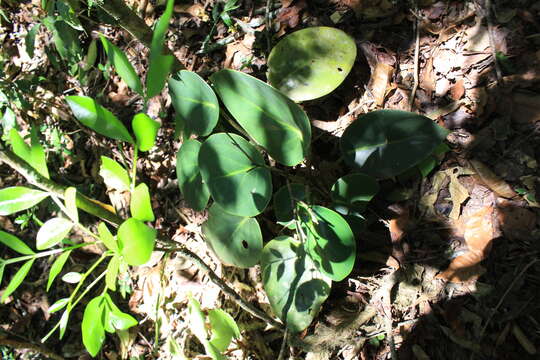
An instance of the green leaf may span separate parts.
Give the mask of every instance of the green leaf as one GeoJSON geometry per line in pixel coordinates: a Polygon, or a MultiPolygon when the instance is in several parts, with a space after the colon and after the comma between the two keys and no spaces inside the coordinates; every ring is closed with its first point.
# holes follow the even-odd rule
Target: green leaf
{"type": "Polygon", "coordinates": [[[135,143],[132,137],[119,119],[112,113],[100,105],[92,98],[84,96],[67,96],[66,100],[76,118],[84,125],[92,129],[98,133],[107,137],[127,142],[133,144],[135,143]]]}
{"type": "Polygon", "coordinates": [[[201,136],[208,136],[213,130],[217,124],[220,112],[218,100],[213,90],[200,76],[193,72],[185,70],[182,70],[168,80],[169,88],[171,92],[171,99],[176,112],[178,116],[184,125],[184,132],[187,139],[192,133],[201,136]]]}
{"type": "Polygon", "coordinates": [[[210,195],[209,189],[202,179],[202,176],[199,169],[199,160],[198,160],[201,143],[196,140],[190,139],[184,141],[176,156],[176,169],[179,187],[182,194],[188,206],[197,211],[202,211],[207,205],[210,195]]]}
{"type": "Polygon", "coordinates": [[[368,175],[378,178],[388,178],[399,174],[416,165],[429,156],[448,134],[447,130],[439,126],[427,117],[408,112],[395,110],[379,110],[361,116],[346,129],[341,139],[341,147],[345,162],[350,166],[368,175]]]}
{"type": "Polygon", "coordinates": [[[376,195],[379,190],[379,186],[377,181],[373,177],[358,173],[347,175],[341,178],[332,186],[331,193],[334,208],[341,214],[346,215],[352,212],[362,212],[365,208],[368,202],[376,195]]]}
{"type": "Polygon", "coordinates": [[[131,218],[122,223],[118,230],[118,239],[120,252],[128,264],[134,266],[141,265],[147,262],[150,258],[153,250],[157,232],[155,229],[149,227],[139,220],[131,218]]]}
{"type": "Polygon", "coordinates": [[[49,175],[48,169],[46,163],[45,153],[38,139],[36,130],[33,126],[31,129],[31,145],[28,146],[18,132],[13,127],[10,131],[10,140],[13,148],[13,152],[43,176],[48,179],[49,175]]]}
{"type": "Polygon", "coordinates": [[[188,299],[189,297],[188,308],[188,313],[189,319],[188,323],[191,331],[198,339],[203,345],[207,340],[207,335],[205,322],[206,322],[204,313],[202,311],[199,302],[189,294],[188,299]]]}
{"type": "Polygon", "coordinates": [[[357,51],[354,39],[339,29],[321,26],[322,27],[312,27],[300,30],[286,36],[273,48],[268,59],[268,77],[270,84],[297,102],[318,98],[331,92],[343,82],[350,71],[355,61],[357,51]]]}
{"type": "Polygon", "coordinates": [[[67,326],[70,314],[70,309],[66,309],[63,313],[59,322],[59,338],[62,339],[64,335],[67,328],[67,326]]]}
{"type": "Polygon", "coordinates": [[[48,312],[51,314],[56,312],[64,308],[69,302],[69,298],[63,298],[56,301],[56,302],[49,307],[48,312]]]}
{"type": "Polygon", "coordinates": [[[151,98],[160,93],[164,86],[166,79],[169,74],[173,61],[173,55],[163,55],[165,36],[168,28],[168,24],[173,12],[174,0],[168,0],[166,8],[163,14],[158,21],[154,30],[151,44],[148,74],[146,80],[147,94],[147,98],[151,98]]]}
{"type": "Polygon", "coordinates": [[[143,97],[144,95],[142,84],[140,79],[124,52],[117,47],[113,44],[106,38],[101,34],[100,37],[110,63],[115,69],[118,74],[125,83],[134,91],[143,97]]]}
{"type": "Polygon", "coordinates": [[[95,357],[101,348],[105,338],[105,333],[103,321],[103,313],[105,309],[103,296],[97,296],[90,301],[85,308],[83,316],[82,324],[81,324],[83,344],[91,356],[95,357]]]}
{"type": "Polygon", "coordinates": [[[427,177],[439,162],[439,157],[442,157],[443,154],[450,150],[447,144],[441,143],[434,151],[429,157],[422,161],[418,164],[418,168],[422,176],[423,177],[427,177]]]}
{"type": "Polygon", "coordinates": [[[222,352],[227,349],[233,337],[237,339],[240,338],[240,331],[233,317],[221,309],[213,309],[209,311],[208,316],[211,326],[211,337],[209,341],[218,351],[222,352]]]}
{"type": "Polygon", "coordinates": [[[32,57],[33,59],[34,55],[35,41],[36,35],[41,25],[39,22],[33,26],[32,27],[28,32],[25,38],[25,43],[26,51],[31,59],[32,57]]]}
{"type": "Polygon", "coordinates": [[[16,186],[5,188],[0,190],[0,216],[10,215],[23,210],[30,208],[49,196],[49,193],[24,187],[16,186]]]}
{"type": "Polygon", "coordinates": [[[282,222],[288,222],[294,219],[294,209],[298,201],[302,201],[308,203],[310,202],[309,190],[306,185],[294,183],[290,185],[290,192],[288,186],[286,185],[280,188],[274,195],[274,210],[277,221],[282,222]]]}
{"type": "Polygon", "coordinates": [[[140,151],[147,151],[154,147],[157,134],[160,127],[160,123],[150,118],[146,113],[140,113],[135,115],[132,121],[132,126],[136,139],[137,146],[140,151]]]}
{"type": "Polygon", "coordinates": [[[261,261],[263,285],[271,306],[275,314],[284,321],[288,329],[295,333],[304,330],[311,322],[317,314],[330,292],[331,280],[319,272],[317,268],[299,241],[287,236],[281,236],[272,240],[264,247],[261,261]]]}
{"type": "Polygon", "coordinates": [[[5,266],[4,262],[0,262],[0,285],[2,284],[3,276],[5,268],[5,266]]]}
{"type": "Polygon", "coordinates": [[[88,48],[87,54],[84,60],[83,70],[85,71],[89,71],[94,65],[97,58],[97,43],[96,39],[92,39],[88,48]]]}
{"type": "Polygon", "coordinates": [[[131,213],[133,217],[139,220],[144,221],[149,221],[151,222],[155,220],[155,217],[153,213],[149,191],[147,186],[145,183],[141,183],[136,186],[131,196],[130,207],[131,213]]]}
{"type": "Polygon", "coordinates": [[[57,217],[49,220],[45,222],[39,230],[37,234],[36,243],[36,248],[39,250],[47,249],[57,244],[63,240],[70,232],[74,225],[70,220],[63,218],[57,217]]]}
{"type": "Polygon", "coordinates": [[[128,172],[116,161],[105,156],[101,156],[101,165],[99,173],[103,178],[105,183],[108,188],[113,189],[120,191],[129,191],[131,181],[128,172]]]}
{"type": "Polygon", "coordinates": [[[62,277],[62,281],[72,284],[76,284],[81,281],[82,275],[82,274],[77,272],[68,272],[62,277]]]}
{"type": "Polygon", "coordinates": [[[64,196],[65,208],[66,206],[67,214],[66,214],[74,223],[78,223],[78,211],[76,203],[76,195],[77,193],[76,188],[72,187],[68,187],[65,191],[64,196]]]}
{"type": "Polygon", "coordinates": [[[116,253],[119,251],[117,241],[112,234],[108,228],[105,223],[100,223],[98,226],[98,231],[100,240],[101,240],[108,249],[116,253]]]}
{"type": "Polygon", "coordinates": [[[112,291],[116,291],[116,284],[119,271],[120,263],[120,259],[119,257],[115,255],[111,259],[107,267],[106,280],[106,287],[112,291]]]}
{"type": "Polygon", "coordinates": [[[302,161],[308,153],[311,139],[311,127],[306,114],[297,104],[269,85],[249,75],[236,71],[225,69],[213,74],[210,78],[218,94],[226,107],[241,126],[255,141],[267,150],[270,156],[283,165],[292,166],[296,165],[302,161]]]}
{"type": "Polygon", "coordinates": [[[35,260],[35,258],[24,263],[15,274],[6,288],[0,300],[0,303],[2,303],[19,287],[30,270],[35,260]]]}
{"type": "Polygon", "coordinates": [[[48,292],[51,286],[55,279],[59,274],[62,270],[70,255],[72,250],[68,250],[59,255],[56,259],[52,265],[50,269],[49,274],[46,290],[48,292]]]}
{"type": "Polygon", "coordinates": [[[36,253],[32,249],[18,238],[15,236],[3,231],[0,231],[0,242],[6,246],[19,253],[25,255],[31,255],[36,253]]]}
{"type": "Polygon", "coordinates": [[[138,324],[138,321],[132,316],[128,314],[121,311],[114,303],[108,293],[105,293],[104,297],[105,299],[105,311],[106,313],[104,325],[105,330],[109,332],[113,332],[116,330],[126,330],[138,324]]]}
{"type": "Polygon", "coordinates": [[[207,185],[213,198],[225,211],[238,216],[254,216],[260,213],[266,208],[271,196],[272,188],[270,171],[266,167],[263,158],[254,146],[238,135],[226,133],[219,133],[211,136],[202,144],[199,154],[199,166],[202,178],[207,185]]]}
{"type": "Polygon", "coordinates": [[[238,266],[236,267],[247,268],[256,265],[260,258],[263,245],[261,231],[258,223],[255,218],[237,216],[226,213],[216,202],[209,210],[208,220],[203,225],[202,230],[205,237],[211,247],[218,257],[224,264],[238,266]]]}
{"type": "Polygon", "coordinates": [[[354,235],[350,227],[344,218],[337,213],[327,208],[320,206],[313,206],[310,209],[316,220],[311,225],[302,224],[305,228],[305,232],[307,236],[307,251],[312,260],[319,271],[334,281],[342,281],[352,270],[355,262],[356,254],[356,243],[354,235]]]}

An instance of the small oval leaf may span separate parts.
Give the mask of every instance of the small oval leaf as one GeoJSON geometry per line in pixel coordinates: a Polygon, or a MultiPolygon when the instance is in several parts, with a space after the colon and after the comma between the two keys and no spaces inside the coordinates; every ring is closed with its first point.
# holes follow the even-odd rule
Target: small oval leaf
{"type": "Polygon", "coordinates": [[[2,303],[19,287],[30,270],[35,260],[35,258],[24,263],[15,274],[6,288],[0,300],[0,303],[2,303]]]}
{"type": "Polygon", "coordinates": [[[47,284],[46,291],[49,291],[50,288],[55,279],[62,270],[71,253],[72,250],[69,250],[62,253],[62,254],[58,256],[52,265],[50,270],[47,284]]]}
{"type": "Polygon", "coordinates": [[[106,38],[102,35],[100,35],[101,40],[109,61],[123,81],[134,91],[140,95],[144,96],[141,80],[135,71],[124,52],[117,47],[113,44],[106,38]]]}
{"type": "Polygon", "coordinates": [[[198,159],[201,143],[196,140],[188,139],[183,142],[182,145],[177,154],[176,163],[176,168],[179,187],[182,194],[188,206],[197,211],[202,211],[206,206],[210,197],[209,189],[203,181],[200,172],[198,159]]]}
{"type": "Polygon", "coordinates": [[[320,26],[322,27],[312,27],[300,30],[286,36],[272,49],[268,59],[268,77],[270,84],[297,102],[319,98],[331,92],[342,83],[352,68],[356,58],[357,49],[354,39],[341,30],[335,28],[320,26]]]}
{"type": "Polygon", "coordinates": [[[136,186],[131,196],[130,209],[132,216],[137,219],[143,221],[148,221],[152,222],[156,219],[152,210],[150,195],[147,185],[143,183],[136,186]]]}
{"type": "Polygon", "coordinates": [[[144,113],[140,113],[135,115],[132,121],[132,126],[136,139],[137,146],[140,151],[147,151],[154,147],[157,134],[160,127],[160,123],[154,120],[144,113]]]}
{"type": "Polygon", "coordinates": [[[33,250],[21,240],[15,236],[3,231],[0,231],[0,242],[6,246],[19,253],[24,255],[28,255],[35,254],[33,250]]]}
{"type": "Polygon", "coordinates": [[[120,120],[118,118],[105,108],[97,103],[94,99],[84,96],[67,96],[66,100],[76,118],[84,125],[92,129],[98,133],[107,137],[135,144],[134,140],[120,120]]]}
{"type": "Polygon", "coordinates": [[[334,207],[340,214],[345,215],[355,212],[362,212],[365,208],[368,202],[376,195],[379,190],[379,186],[377,181],[373,177],[358,173],[354,173],[345,176],[339,179],[333,186],[331,190],[331,195],[334,207]]]}
{"type": "Polygon", "coordinates": [[[121,254],[129,265],[135,266],[144,264],[150,259],[154,246],[155,241],[157,234],[156,230],[146,225],[141,221],[134,218],[131,218],[122,223],[118,230],[118,240],[121,254]]]}
{"type": "Polygon", "coordinates": [[[103,317],[104,305],[103,296],[97,296],[90,301],[85,308],[83,316],[82,324],[81,324],[83,344],[91,356],[95,357],[98,353],[105,339],[105,333],[103,321],[103,317]]]}
{"type": "Polygon", "coordinates": [[[0,216],[10,215],[20,211],[25,210],[37,204],[49,196],[49,193],[24,187],[17,186],[5,188],[0,190],[0,216]]]}
{"type": "Polygon", "coordinates": [[[117,241],[112,234],[108,228],[105,223],[100,223],[98,226],[98,231],[100,240],[101,240],[108,249],[116,253],[118,252],[118,246],[117,241]]]}
{"type": "Polygon", "coordinates": [[[224,352],[228,347],[233,337],[237,339],[240,338],[240,331],[233,317],[221,309],[213,309],[208,312],[208,317],[211,327],[211,337],[209,341],[219,352],[224,352]]]}
{"type": "Polygon", "coordinates": [[[101,165],[99,173],[108,188],[113,189],[120,191],[129,191],[131,181],[128,173],[119,163],[114,160],[104,156],[101,156],[101,165]]]}
{"type": "Polygon", "coordinates": [[[309,189],[305,185],[294,183],[289,185],[291,186],[286,185],[280,188],[274,195],[274,210],[277,221],[282,222],[288,222],[294,219],[294,209],[298,201],[302,201],[308,203],[310,202],[309,189]]]}
{"type": "Polygon", "coordinates": [[[75,188],[73,187],[69,187],[65,190],[64,197],[65,205],[67,212],[66,216],[67,215],[74,223],[78,223],[78,210],[76,204],[76,196],[77,192],[75,188]]]}
{"type": "Polygon", "coordinates": [[[49,307],[48,312],[52,314],[64,308],[69,302],[69,298],[63,298],[56,301],[56,302],[49,307]]]}
{"type": "Polygon", "coordinates": [[[106,287],[112,291],[116,291],[116,284],[119,271],[120,263],[120,259],[119,257],[115,255],[111,259],[107,267],[106,280],[106,287]]]}
{"type": "Polygon", "coordinates": [[[228,265],[233,265],[242,268],[247,268],[257,264],[261,255],[262,245],[262,234],[258,223],[255,218],[243,217],[227,214],[218,204],[213,204],[209,211],[208,219],[203,225],[202,230],[205,237],[211,247],[221,261],[228,265]]]}
{"type": "Polygon", "coordinates": [[[69,272],[62,276],[62,281],[63,281],[67,283],[75,284],[79,282],[81,280],[82,276],[82,274],[77,272],[69,272]]]}
{"type": "Polygon", "coordinates": [[[63,218],[58,217],[49,220],[42,225],[37,234],[36,243],[36,248],[39,250],[47,249],[57,244],[63,240],[67,236],[71,230],[74,224],[70,220],[63,218]]]}

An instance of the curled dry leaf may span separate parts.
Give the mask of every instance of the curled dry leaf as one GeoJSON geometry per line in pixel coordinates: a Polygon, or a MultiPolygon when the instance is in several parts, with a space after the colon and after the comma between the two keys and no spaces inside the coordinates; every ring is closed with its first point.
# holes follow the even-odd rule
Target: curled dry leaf
{"type": "Polygon", "coordinates": [[[472,167],[476,172],[480,181],[482,182],[494,192],[501,197],[510,198],[517,196],[515,192],[510,186],[510,185],[500,178],[494,173],[484,164],[477,160],[469,160],[472,167]]]}
{"type": "Polygon", "coordinates": [[[375,102],[376,106],[382,106],[384,102],[386,91],[394,72],[394,67],[384,63],[377,63],[374,69],[368,86],[373,95],[375,102]]]}

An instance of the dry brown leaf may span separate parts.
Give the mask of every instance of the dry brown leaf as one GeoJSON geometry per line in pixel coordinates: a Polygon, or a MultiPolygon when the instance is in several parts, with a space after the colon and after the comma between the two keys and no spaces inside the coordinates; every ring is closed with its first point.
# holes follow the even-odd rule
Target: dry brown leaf
{"type": "Polygon", "coordinates": [[[437,52],[436,50],[431,57],[427,60],[426,64],[421,73],[420,80],[420,88],[425,90],[431,93],[435,91],[436,83],[436,79],[433,66],[433,59],[437,52]]]}
{"type": "Polygon", "coordinates": [[[507,198],[513,198],[517,195],[510,185],[500,178],[494,173],[484,164],[477,160],[470,160],[470,164],[475,171],[478,176],[479,180],[499,196],[507,198]]]}
{"type": "Polygon", "coordinates": [[[460,79],[451,87],[450,92],[452,99],[457,100],[461,99],[463,96],[465,92],[464,82],[463,79],[460,79]]]}
{"type": "Polygon", "coordinates": [[[436,278],[445,280],[454,283],[459,283],[469,281],[474,281],[484,273],[485,273],[485,269],[479,264],[482,260],[479,255],[471,252],[468,252],[453,259],[446,270],[436,276],[436,278]]]}
{"type": "Polygon", "coordinates": [[[526,239],[531,237],[531,233],[535,229],[537,217],[535,213],[522,207],[514,206],[507,201],[504,203],[499,205],[498,210],[498,219],[502,230],[506,238],[511,239],[526,239]]]}
{"type": "Polygon", "coordinates": [[[387,88],[394,71],[394,67],[384,63],[377,63],[374,69],[368,86],[370,90],[373,95],[375,102],[376,106],[382,106],[384,102],[385,97],[387,88]]]}
{"type": "Polygon", "coordinates": [[[456,167],[445,170],[445,172],[450,178],[449,188],[450,196],[450,200],[452,201],[453,207],[449,216],[450,218],[455,220],[459,218],[461,210],[461,204],[470,197],[467,189],[460,183],[458,177],[461,175],[467,175],[471,173],[463,168],[457,167],[456,167]]]}

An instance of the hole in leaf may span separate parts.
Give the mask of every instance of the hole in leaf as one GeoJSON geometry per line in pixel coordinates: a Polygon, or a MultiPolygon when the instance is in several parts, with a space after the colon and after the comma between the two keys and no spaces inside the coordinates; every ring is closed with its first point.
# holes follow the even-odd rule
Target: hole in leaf
{"type": "Polygon", "coordinates": [[[340,72],[344,71],[343,70],[343,69],[339,67],[336,69],[340,72]]]}
{"type": "Polygon", "coordinates": [[[242,246],[246,249],[248,249],[248,244],[244,239],[242,242],[242,246]]]}

